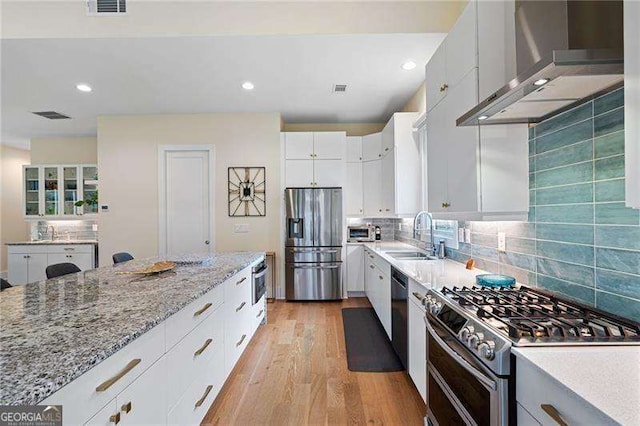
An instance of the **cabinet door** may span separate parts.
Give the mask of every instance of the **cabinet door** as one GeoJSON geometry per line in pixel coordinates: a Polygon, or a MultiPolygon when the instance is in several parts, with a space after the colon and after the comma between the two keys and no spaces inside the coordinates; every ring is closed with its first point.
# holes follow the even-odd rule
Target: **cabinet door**
{"type": "MultiPolygon", "coordinates": [[[[408,333],[409,337],[408,348],[408,372],[420,394],[424,402],[426,402],[426,329],[424,321],[424,312],[411,300],[408,300],[408,333]]],[[[409,293],[410,299],[414,296],[409,293]]]]}
{"type": "Polygon", "coordinates": [[[347,169],[345,200],[346,198],[346,216],[361,216],[363,213],[363,163],[359,162],[357,163],[347,163],[346,169],[347,169]]]}
{"type": "Polygon", "coordinates": [[[93,165],[86,165],[81,167],[81,187],[82,191],[81,196],[86,203],[77,210],[84,215],[91,214],[98,214],[98,205],[97,201],[98,193],[98,173],[97,166],[93,165]]]}
{"type": "Polygon", "coordinates": [[[60,196],[61,193],[59,183],[61,179],[59,172],[60,170],[58,166],[49,166],[43,167],[44,205],[44,214],[47,216],[56,216],[60,215],[60,205],[61,207],[60,196]]]}
{"type": "Polygon", "coordinates": [[[70,253],[59,253],[52,253],[48,254],[47,264],[50,265],[60,263],[72,263],[79,267],[83,271],[93,269],[93,256],[88,253],[75,253],[71,254],[70,253]]]}
{"type": "Polygon", "coordinates": [[[347,162],[358,162],[362,161],[362,137],[359,136],[355,137],[346,137],[347,151],[347,162]]]}
{"type": "Polygon", "coordinates": [[[80,199],[79,178],[79,168],[76,166],[62,166],[62,178],[63,202],[62,215],[76,215],[78,212],[78,208],[74,204],[80,199]]]}
{"type": "Polygon", "coordinates": [[[345,158],[346,152],[346,132],[314,132],[314,159],[326,159],[339,160],[345,158]]]}
{"type": "Polygon", "coordinates": [[[314,136],[313,132],[287,132],[285,135],[285,158],[288,159],[298,160],[303,159],[313,159],[313,152],[314,136]]]}
{"type": "Polygon", "coordinates": [[[395,145],[395,141],[394,137],[395,133],[394,128],[395,130],[395,113],[385,126],[382,132],[382,156],[386,155],[393,149],[395,145]]]}
{"type": "Polygon", "coordinates": [[[448,155],[447,168],[447,193],[450,206],[446,211],[459,212],[479,212],[479,169],[478,165],[479,149],[479,132],[477,126],[457,127],[455,121],[460,115],[473,107],[477,101],[477,70],[473,69],[456,87],[452,88],[446,98],[445,119],[447,151],[448,155]]]}
{"type": "Polygon", "coordinates": [[[373,217],[382,215],[381,200],[381,194],[382,172],[381,160],[375,160],[373,161],[363,162],[363,208],[365,217],[373,217]]]}
{"type": "Polygon", "coordinates": [[[47,254],[43,253],[29,253],[28,256],[28,283],[46,280],[46,268],[48,264],[47,254]]]}
{"type": "Polygon", "coordinates": [[[118,395],[116,399],[117,407],[120,411],[121,419],[123,425],[159,425],[166,424],[167,420],[167,410],[166,389],[167,381],[166,360],[163,356],[145,372],[141,375],[118,395]]]}
{"type": "Polygon", "coordinates": [[[313,160],[285,160],[285,183],[286,187],[309,187],[313,186],[314,180],[313,168],[314,164],[313,160]]]}
{"type": "Polygon", "coordinates": [[[446,57],[445,53],[447,40],[445,39],[440,45],[427,64],[425,70],[426,102],[426,111],[429,112],[442,100],[446,93],[446,91],[443,87],[446,81],[445,63],[446,57]]]}
{"type": "Polygon", "coordinates": [[[427,210],[433,213],[447,211],[443,204],[448,200],[447,189],[447,178],[448,144],[444,118],[447,99],[430,112],[426,121],[426,140],[427,192],[427,201],[428,206],[427,210]]]}
{"type": "Polygon", "coordinates": [[[368,299],[374,309],[375,309],[375,290],[374,292],[376,282],[375,280],[375,266],[370,258],[371,254],[365,253],[365,292],[368,299]]]}
{"type": "Polygon", "coordinates": [[[7,255],[8,263],[8,281],[13,285],[20,285],[28,283],[28,259],[27,254],[19,253],[10,253],[7,255]]]}
{"type": "Polygon", "coordinates": [[[30,167],[26,166],[23,170],[24,214],[27,217],[35,217],[39,216],[43,213],[41,208],[43,200],[41,200],[41,167],[30,167]]]}
{"type": "Polygon", "coordinates": [[[314,160],[314,186],[323,187],[344,187],[345,166],[347,164],[342,160],[314,160]]]}
{"type": "Polygon", "coordinates": [[[347,245],[347,287],[348,291],[356,291],[360,292],[365,291],[364,282],[364,274],[365,270],[364,257],[364,247],[361,245],[347,245]]]}
{"type": "Polygon", "coordinates": [[[89,419],[85,425],[90,426],[112,426],[118,424],[122,421],[122,417],[123,413],[120,412],[116,399],[114,398],[103,408],[90,419],[89,419]]]}
{"type": "Polygon", "coordinates": [[[447,92],[458,85],[471,69],[477,66],[477,59],[478,55],[477,44],[477,26],[476,1],[468,2],[468,4],[452,29],[448,34],[446,38],[445,62],[446,66],[445,71],[446,80],[445,82],[448,86],[447,92]]]}
{"type": "Polygon", "coordinates": [[[382,167],[382,208],[384,216],[394,216],[396,212],[395,207],[395,150],[392,150],[384,155],[381,163],[382,167]]]}
{"type": "Polygon", "coordinates": [[[382,133],[376,133],[369,135],[363,136],[362,141],[362,157],[363,161],[368,161],[380,159],[382,156],[381,152],[382,150],[382,133]]]}

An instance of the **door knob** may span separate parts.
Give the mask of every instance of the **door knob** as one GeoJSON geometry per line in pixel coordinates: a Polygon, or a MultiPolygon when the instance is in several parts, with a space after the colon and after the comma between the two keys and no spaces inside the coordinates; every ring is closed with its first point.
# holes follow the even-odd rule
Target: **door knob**
{"type": "Polygon", "coordinates": [[[207,239],[205,242],[206,245],[209,245],[210,243],[209,239],[208,241],[207,239]]]}

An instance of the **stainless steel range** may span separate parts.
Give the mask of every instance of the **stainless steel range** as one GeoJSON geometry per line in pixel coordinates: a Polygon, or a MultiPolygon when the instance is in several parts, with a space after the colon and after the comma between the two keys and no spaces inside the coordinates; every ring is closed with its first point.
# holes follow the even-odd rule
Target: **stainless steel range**
{"type": "Polygon", "coordinates": [[[511,346],[587,345],[640,345],[640,324],[540,290],[524,287],[497,289],[482,287],[445,288],[439,291],[429,290],[422,301],[426,308],[425,320],[428,333],[427,346],[427,422],[433,425],[451,424],[470,425],[515,425],[515,358],[511,353],[511,346]]]}

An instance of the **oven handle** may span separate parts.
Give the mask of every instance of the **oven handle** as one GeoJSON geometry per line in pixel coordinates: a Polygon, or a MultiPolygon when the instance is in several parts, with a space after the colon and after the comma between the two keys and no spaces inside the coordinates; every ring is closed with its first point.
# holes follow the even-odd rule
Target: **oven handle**
{"type": "Polygon", "coordinates": [[[480,371],[475,368],[457,353],[447,345],[445,341],[439,337],[430,323],[426,315],[424,319],[428,331],[434,339],[442,348],[450,356],[460,365],[477,379],[492,390],[497,390],[497,386],[495,382],[487,377],[480,371]]]}
{"type": "Polygon", "coordinates": [[[262,278],[266,273],[268,269],[269,268],[265,266],[265,267],[256,272],[252,274],[252,277],[254,281],[257,279],[262,278]]]}

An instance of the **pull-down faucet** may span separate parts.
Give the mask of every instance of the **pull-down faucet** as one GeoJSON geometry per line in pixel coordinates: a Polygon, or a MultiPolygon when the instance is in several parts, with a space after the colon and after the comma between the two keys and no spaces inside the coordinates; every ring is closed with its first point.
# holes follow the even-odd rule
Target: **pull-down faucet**
{"type": "Polygon", "coordinates": [[[436,249],[434,241],[434,237],[433,220],[432,214],[426,211],[421,211],[414,216],[413,239],[417,239],[417,234],[422,231],[426,231],[428,229],[418,226],[422,226],[422,222],[421,218],[424,216],[428,217],[429,221],[430,241],[431,248],[430,249],[432,255],[436,256],[436,249]]]}

